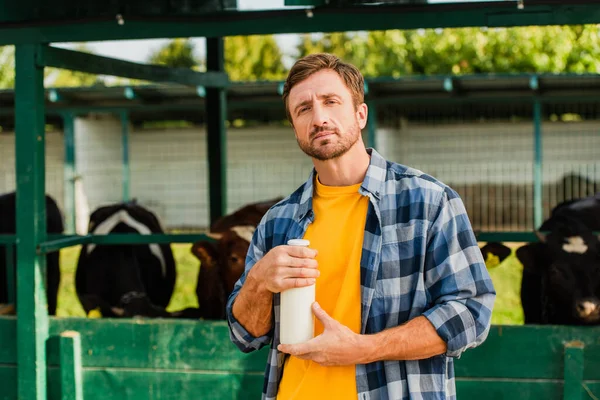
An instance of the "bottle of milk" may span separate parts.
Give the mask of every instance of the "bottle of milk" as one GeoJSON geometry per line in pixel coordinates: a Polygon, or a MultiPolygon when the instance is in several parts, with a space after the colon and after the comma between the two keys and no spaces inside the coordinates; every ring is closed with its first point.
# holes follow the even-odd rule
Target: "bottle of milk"
{"type": "MultiPolygon", "coordinates": [[[[305,342],[313,338],[314,332],[314,316],[312,310],[312,303],[315,302],[315,284],[309,286],[289,289],[281,292],[280,299],[280,342],[283,344],[293,344],[305,342]]],[[[288,240],[288,245],[308,247],[310,243],[308,240],[298,239],[288,240]]]]}

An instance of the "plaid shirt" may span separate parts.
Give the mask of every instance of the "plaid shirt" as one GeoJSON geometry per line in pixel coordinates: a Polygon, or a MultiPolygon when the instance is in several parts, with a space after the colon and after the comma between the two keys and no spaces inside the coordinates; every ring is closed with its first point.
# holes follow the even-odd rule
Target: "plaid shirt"
{"type": "MultiPolygon", "coordinates": [[[[361,334],[371,334],[398,326],[422,314],[432,323],[440,337],[448,344],[446,354],[416,361],[385,361],[356,365],[356,382],[359,399],[456,399],[453,361],[465,350],[480,345],[488,335],[493,305],[496,294],[461,199],[455,191],[435,179],[417,170],[384,160],[374,149],[367,149],[372,158],[359,192],[370,199],[365,229],[361,262],[361,334]]],[[[247,254],[245,273],[241,276],[227,302],[227,315],[231,341],[245,353],[270,345],[262,399],[276,399],[286,355],[276,350],[279,343],[279,294],[273,294],[273,319],[271,332],[261,337],[254,337],[232,316],[232,305],[250,268],[271,249],[294,238],[302,238],[314,216],[312,209],[314,169],[310,178],[295,192],[270,209],[256,229],[247,254]]]]}

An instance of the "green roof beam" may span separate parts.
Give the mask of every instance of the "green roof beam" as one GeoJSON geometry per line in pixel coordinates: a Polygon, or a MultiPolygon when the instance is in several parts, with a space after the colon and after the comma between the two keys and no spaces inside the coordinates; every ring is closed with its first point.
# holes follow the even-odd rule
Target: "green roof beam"
{"type": "Polygon", "coordinates": [[[223,88],[229,86],[229,80],[226,72],[199,72],[186,68],[173,68],[155,65],[142,64],[60,48],[46,46],[37,61],[39,67],[52,67],[94,74],[116,76],[134,79],[162,82],[168,82],[191,86],[201,86],[215,88],[223,88]]]}

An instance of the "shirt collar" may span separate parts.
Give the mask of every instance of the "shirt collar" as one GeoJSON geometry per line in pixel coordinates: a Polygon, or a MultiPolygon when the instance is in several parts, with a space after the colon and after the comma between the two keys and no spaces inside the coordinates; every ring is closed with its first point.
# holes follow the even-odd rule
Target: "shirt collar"
{"type": "MultiPolygon", "coordinates": [[[[369,166],[359,192],[364,195],[371,194],[379,201],[386,177],[386,160],[373,148],[365,149],[370,156],[369,166]]],[[[314,187],[314,178],[316,175],[316,171],[313,167],[308,180],[304,183],[302,191],[297,215],[299,220],[304,219],[312,210],[312,198],[314,187]]]]}

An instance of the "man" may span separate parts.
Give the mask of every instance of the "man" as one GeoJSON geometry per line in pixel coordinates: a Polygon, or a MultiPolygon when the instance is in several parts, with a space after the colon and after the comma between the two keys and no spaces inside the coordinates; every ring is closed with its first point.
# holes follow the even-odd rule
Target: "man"
{"type": "Polygon", "coordinates": [[[357,69],[328,54],[315,54],[300,59],[291,70],[284,87],[283,99],[300,148],[313,159],[314,169],[308,180],[297,190],[269,210],[255,231],[246,260],[246,269],[227,302],[227,315],[232,341],[246,353],[270,344],[263,399],[455,399],[453,360],[466,349],[480,345],[488,335],[495,292],[461,200],[455,191],[420,171],[384,160],[374,149],[366,149],[360,132],[367,122],[367,107],[364,103],[363,78],[357,69]],[[316,300],[312,310],[316,317],[315,338],[303,344],[281,345],[279,341],[279,292],[316,283],[316,300]],[[296,237],[310,240],[311,248],[290,247],[285,244],[296,237]]]}

